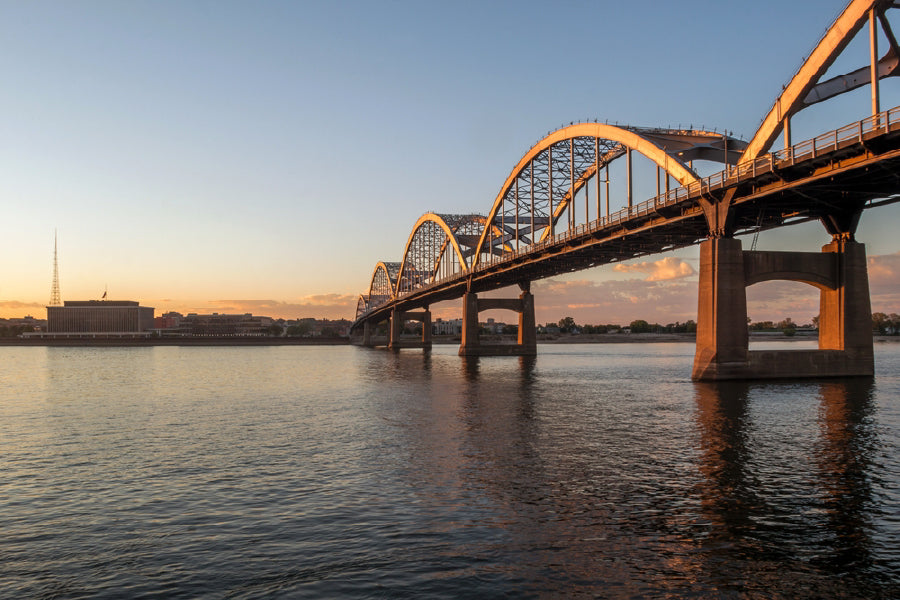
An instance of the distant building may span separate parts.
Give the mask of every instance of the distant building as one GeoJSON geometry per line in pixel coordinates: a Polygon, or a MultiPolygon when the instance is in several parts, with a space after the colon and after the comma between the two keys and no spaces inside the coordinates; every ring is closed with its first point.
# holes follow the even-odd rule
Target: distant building
{"type": "Polygon", "coordinates": [[[37,319],[30,315],[23,316],[25,317],[16,318],[0,319],[0,326],[13,327],[18,327],[25,331],[41,331],[46,329],[47,325],[47,321],[44,319],[37,319]]]}
{"type": "Polygon", "coordinates": [[[188,315],[181,317],[176,328],[177,332],[183,335],[200,336],[260,336],[269,334],[269,329],[274,321],[271,317],[261,316],[255,316],[249,313],[243,314],[203,314],[189,313],[188,315]]]}
{"type": "Polygon", "coordinates": [[[488,332],[494,334],[499,334],[503,333],[503,331],[507,324],[503,322],[498,322],[493,318],[488,318],[486,323],[480,323],[480,326],[484,328],[488,332]]]}
{"type": "Polygon", "coordinates": [[[297,337],[345,337],[349,335],[349,330],[352,322],[345,319],[336,320],[307,318],[283,321],[283,325],[287,327],[286,332],[286,336],[297,337]]]}
{"type": "Polygon", "coordinates": [[[183,315],[177,312],[171,311],[165,313],[161,316],[154,318],[154,328],[160,330],[177,328],[180,324],[183,315]]]}
{"type": "Polygon", "coordinates": [[[462,329],[462,319],[445,320],[438,318],[432,322],[432,331],[434,335],[461,335],[462,329]]]}
{"type": "Polygon", "coordinates": [[[148,331],[154,324],[154,308],[141,306],[135,301],[87,300],[89,301],[65,301],[62,306],[47,306],[47,334],[52,336],[91,335],[102,334],[106,336],[124,336],[149,335],[148,331]]]}
{"type": "Polygon", "coordinates": [[[36,332],[46,331],[47,320],[36,319],[31,315],[19,318],[0,319],[0,337],[6,338],[20,336],[29,336],[36,332]]]}

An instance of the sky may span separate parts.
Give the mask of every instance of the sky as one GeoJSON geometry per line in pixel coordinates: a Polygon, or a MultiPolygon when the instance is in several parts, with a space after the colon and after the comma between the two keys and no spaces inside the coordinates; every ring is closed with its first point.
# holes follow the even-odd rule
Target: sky
{"type": "MultiPolygon", "coordinates": [[[[769,107],[845,4],[840,0],[763,0],[751,4],[716,0],[672,2],[370,2],[98,1],[0,0],[0,67],[5,83],[0,99],[0,199],[5,223],[0,241],[0,317],[44,316],[51,290],[54,231],[58,241],[59,281],[63,300],[130,299],[164,312],[245,312],[276,317],[353,318],[358,294],[365,292],[377,260],[400,261],[411,227],[424,212],[486,213],[514,164],[549,131],[585,118],[647,126],[703,126],[750,139],[769,107]]],[[[626,323],[639,318],[662,323],[696,319],[697,247],[534,283],[538,322],[573,316],[579,323],[626,323]]],[[[900,208],[894,205],[865,212],[856,237],[868,245],[873,310],[900,312],[900,208]]],[[[791,282],[767,282],[747,289],[751,319],[808,321],[819,311],[816,289],[791,282]]],[[[868,87],[799,114],[792,123],[795,142],[867,116],[868,87]]],[[[759,249],[817,250],[829,240],[822,227],[814,223],[762,233],[759,249]]],[[[868,55],[865,29],[834,66],[844,72],[864,65],[868,55]]],[[[900,85],[888,81],[882,85],[882,108],[900,105],[900,85]]],[[[437,316],[458,317],[462,306],[444,304],[437,316]]]]}

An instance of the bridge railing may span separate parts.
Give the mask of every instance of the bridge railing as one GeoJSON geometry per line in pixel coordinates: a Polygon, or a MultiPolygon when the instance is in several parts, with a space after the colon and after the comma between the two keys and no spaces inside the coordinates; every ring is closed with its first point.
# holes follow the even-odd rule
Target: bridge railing
{"type": "MultiPolygon", "coordinates": [[[[493,255],[486,261],[480,262],[471,271],[478,272],[560,243],[621,224],[635,217],[653,214],[660,208],[675,205],[695,199],[705,193],[724,188],[803,162],[861,143],[872,137],[900,130],[900,106],[898,106],[786,148],[766,154],[751,161],[732,166],[706,177],[695,183],[671,189],[645,201],[558,233],[544,240],[523,246],[498,256],[493,255]]],[[[441,277],[404,292],[400,296],[417,293],[464,278],[467,273],[462,272],[441,277]]],[[[382,302],[371,303],[366,314],[390,302],[389,297],[382,302]]]]}

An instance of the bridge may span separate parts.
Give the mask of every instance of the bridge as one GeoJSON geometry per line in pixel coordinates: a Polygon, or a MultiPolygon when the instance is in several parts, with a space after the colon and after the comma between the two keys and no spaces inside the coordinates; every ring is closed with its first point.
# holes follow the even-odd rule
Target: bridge
{"type": "Polygon", "coordinates": [[[431,304],[462,298],[461,355],[528,355],[536,353],[534,302],[530,284],[534,280],[699,244],[700,260],[696,351],[692,375],[695,380],[872,375],[874,368],[870,305],[865,246],[854,238],[861,211],[900,200],[900,107],[881,111],[880,79],[899,74],[900,50],[886,14],[900,5],[886,0],[851,0],[783,90],[748,143],[716,131],[620,126],[597,122],[574,123],[547,135],[523,156],[506,179],[487,214],[424,214],[414,225],[399,262],[378,261],[366,292],[360,296],[350,336],[357,345],[400,347],[431,347],[431,304]],[[820,289],[819,346],[817,350],[749,351],[745,287],[758,282],[780,279],[804,282],[820,289]],[[791,139],[791,119],[803,109],[864,86],[871,88],[871,107],[861,119],[795,144],[791,139]],[[818,252],[774,252],[743,248],[736,236],[814,220],[821,222],[833,239],[818,252]],[[487,344],[479,339],[479,311],[502,309],[518,312],[518,338],[516,344],[487,344]],[[823,80],[823,76],[854,37],[868,28],[870,63],[854,71],[823,80]],[[635,203],[635,164],[639,159],[655,173],[656,195],[635,203]],[[400,335],[405,321],[422,321],[422,337],[411,342],[400,335]],[[520,294],[512,298],[483,298],[480,293],[518,285],[520,294]],[[699,175],[699,166],[718,163],[723,168],[706,177],[699,175]],[[389,322],[387,339],[375,338],[375,325],[389,322]],[[887,39],[888,50],[879,58],[878,38],[887,39]],[[784,147],[771,150],[780,137],[784,147]]]}

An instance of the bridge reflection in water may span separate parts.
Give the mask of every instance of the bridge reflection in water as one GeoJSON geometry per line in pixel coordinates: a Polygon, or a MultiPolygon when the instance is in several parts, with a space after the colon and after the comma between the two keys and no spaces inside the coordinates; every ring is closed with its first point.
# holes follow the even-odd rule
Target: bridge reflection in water
{"type": "MultiPolygon", "coordinates": [[[[532,586],[518,591],[542,594],[565,589],[573,595],[657,597],[666,589],[672,596],[805,598],[820,597],[894,597],[900,586],[896,498],[890,496],[899,476],[884,452],[897,442],[896,422],[884,407],[896,392],[897,378],[888,376],[877,391],[871,377],[819,380],[690,382],[676,374],[691,360],[680,344],[556,345],[536,363],[533,357],[519,357],[520,368],[510,368],[510,359],[477,356],[452,361],[446,346],[429,353],[382,353],[374,358],[386,389],[404,390],[400,400],[384,401],[385,416],[403,414],[400,443],[414,449],[405,468],[422,504],[445,503],[476,521],[466,533],[466,549],[499,573],[532,586]],[[659,375],[649,380],[640,374],[648,369],[659,375]],[[602,362],[603,374],[591,366],[602,362]]],[[[897,369],[900,346],[891,346],[882,364],[897,369]]]]}
{"type": "Polygon", "coordinates": [[[414,224],[400,262],[378,261],[366,292],[360,296],[351,335],[357,344],[393,347],[431,347],[431,304],[462,297],[463,311],[460,355],[536,354],[532,280],[699,244],[701,253],[697,344],[692,376],[698,380],[781,378],[817,376],[870,376],[873,372],[870,307],[865,248],[854,237],[862,210],[897,200],[900,189],[900,107],[881,112],[880,79],[897,74],[900,51],[887,18],[896,5],[882,0],[852,0],[784,89],[749,143],[715,131],[624,126],[580,122],[551,133],[527,152],[507,178],[486,215],[427,213],[414,224]],[[772,279],[796,280],[819,288],[821,301],[818,351],[753,353],[748,348],[745,287],[772,279]],[[872,90],[869,116],[800,143],[791,143],[791,118],[801,110],[865,85],[872,90]],[[819,252],[770,252],[744,249],[735,236],[813,220],[821,221],[833,240],[819,252]],[[518,313],[518,343],[490,346],[479,339],[479,313],[494,308],[518,313]],[[825,81],[823,75],[868,23],[871,64],[825,81]],[[634,160],[643,160],[655,172],[656,196],[635,204],[634,160]],[[422,338],[411,342],[400,337],[404,322],[422,322],[422,338]],[[516,298],[481,298],[479,293],[517,285],[521,291],[516,298]],[[702,178],[694,162],[724,164],[724,170],[702,178]],[[386,340],[374,338],[376,325],[388,321],[386,340]],[[889,50],[879,59],[878,35],[888,40],[889,50]],[[783,150],[769,151],[779,136],[784,142],[783,150]]]}
{"type": "MultiPolygon", "coordinates": [[[[786,439],[796,435],[796,429],[782,427],[780,436],[777,421],[792,409],[782,404],[778,387],[756,388],[769,394],[769,402],[755,412],[748,399],[755,386],[745,382],[697,383],[696,390],[701,447],[699,466],[704,478],[697,491],[710,526],[704,545],[712,549],[723,543],[722,561],[710,560],[710,568],[727,566],[732,575],[736,563],[792,561],[803,555],[818,568],[852,576],[854,570],[872,568],[871,508],[876,502],[871,485],[870,462],[878,448],[878,435],[871,421],[873,381],[858,378],[824,381],[811,385],[783,384],[785,395],[813,392],[819,397],[818,438],[786,439]],[[760,445],[760,429],[772,426],[767,435],[777,439],[777,448],[760,445]],[[789,473],[805,473],[811,478],[804,487],[789,473]]],[[[816,581],[798,582],[799,586],[815,588],[816,581]]]]}

